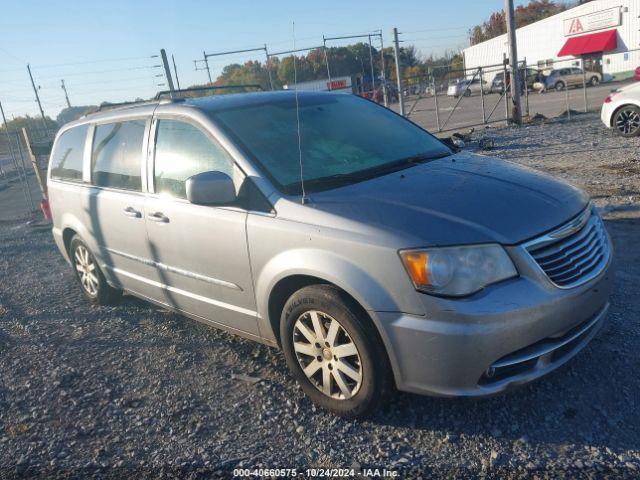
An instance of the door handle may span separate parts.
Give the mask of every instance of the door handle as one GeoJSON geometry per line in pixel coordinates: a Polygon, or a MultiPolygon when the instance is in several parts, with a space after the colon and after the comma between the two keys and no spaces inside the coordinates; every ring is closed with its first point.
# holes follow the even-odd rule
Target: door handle
{"type": "Polygon", "coordinates": [[[124,209],[124,214],[129,217],[134,218],[141,218],[143,214],[139,211],[130,206],[124,209]]]}
{"type": "Polygon", "coordinates": [[[167,223],[169,222],[169,218],[165,216],[162,212],[155,212],[150,214],[149,213],[146,217],[152,221],[153,221],[161,223],[167,223]]]}

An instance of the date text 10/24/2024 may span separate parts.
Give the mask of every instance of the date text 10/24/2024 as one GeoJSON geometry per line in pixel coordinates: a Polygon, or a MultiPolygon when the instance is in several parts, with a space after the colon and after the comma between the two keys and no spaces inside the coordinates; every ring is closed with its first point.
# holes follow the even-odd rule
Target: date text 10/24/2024
{"type": "Polygon", "coordinates": [[[303,469],[287,468],[262,468],[256,469],[246,468],[244,469],[233,469],[233,476],[243,478],[254,477],[287,478],[285,477],[293,478],[297,477],[306,478],[352,478],[356,477],[377,478],[398,478],[399,474],[397,471],[383,468],[363,468],[357,470],[353,468],[307,468],[303,469]]]}

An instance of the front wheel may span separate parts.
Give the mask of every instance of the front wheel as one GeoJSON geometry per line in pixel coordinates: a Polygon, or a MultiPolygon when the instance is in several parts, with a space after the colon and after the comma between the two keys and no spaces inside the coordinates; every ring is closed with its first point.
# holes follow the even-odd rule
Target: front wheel
{"type": "Polygon", "coordinates": [[[110,286],[107,282],[93,254],[80,236],[75,235],[70,242],[69,251],[77,281],[80,285],[83,295],[90,301],[95,304],[104,305],[112,303],[121,295],[120,291],[110,286]]]}
{"type": "Polygon", "coordinates": [[[640,108],[633,105],[626,105],[619,109],[615,114],[613,120],[613,126],[618,134],[624,137],[632,137],[640,135],[640,108]]]}
{"type": "Polygon", "coordinates": [[[600,82],[599,78],[595,76],[593,76],[590,80],[589,82],[592,87],[593,87],[597,86],[600,82]]]}
{"type": "Polygon", "coordinates": [[[313,285],[301,289],[292,295],[286,303],[282,313],[280,330],[282,346],[287,363],[295,378],[313,402],[338,415],[354,418],[372,413],[386,400],[393,389],[393,383],[390,365],[386,352],[378,333],[351,298],[338,289],[328,285],[313,285]]]}

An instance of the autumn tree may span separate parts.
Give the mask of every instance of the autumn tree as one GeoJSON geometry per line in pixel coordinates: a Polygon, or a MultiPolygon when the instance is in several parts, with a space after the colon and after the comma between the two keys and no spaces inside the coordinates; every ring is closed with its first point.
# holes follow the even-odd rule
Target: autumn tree
{"type": "MultiPolygon", "coordinates": [[[[570,7],[567,4],[553,0],[531,0],[527,5],[520,5],[515,8],[515,19],[516,27],[519,28],[533,23],[561,12],[570,7]]],[[[471,44],[474,45],[506,33],[506,23],[504,9],[491,14],[488,20],[483,23],[472,28],[470,31],[471,44]]]]}

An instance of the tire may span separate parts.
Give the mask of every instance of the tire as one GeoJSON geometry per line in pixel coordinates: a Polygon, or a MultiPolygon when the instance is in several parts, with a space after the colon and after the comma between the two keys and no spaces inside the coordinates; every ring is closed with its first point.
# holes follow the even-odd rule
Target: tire
{"type": "Polygon", "coordinates": [[[556,91],[563,91],[566,87],[565,83],[561,81],[559,81],[555,83],[554,87],[556,91]]]}
{"type": "Polygon", "coordinates": [[[71,240],[69,248],[69,254],[75,275],[84,296],[91,302],[98,305],[106,305],[114,303],[121,295],[121,291],[110,286],[107,282],[93,254],[79,235],[75,235],[71,240]]]}
{"type": "Polygon", "coordinates": [[[466,97],[467,97],[471,96],[471,92],[468,88],[467,90],[465,90],[463,95],[466,97]]]}
{"type": "Polygon", "coordinates": [[[612,126],[618,135],[625,137],[634,137],[640,135],[640,107],[633,105],[625,105],[616,111],[613,117],[612,126]]]}
{"type": "Polygon", "coordinates": [[[595,76],[594,76],[590,78],[589,83],[592,87],[593,87],[597,86],[600,82],[599,78],[595,76]]]}
{"type": "Polygon", "coordinates": [[[386,402],[394,388],[393,377],[386,351],[375,327],[348,295],[331,285],[311,285],[297,291],[288,299],[281,314],[280,331],[282,346],[287,363],[294,377],[311,400],[322,408],[344,417],[355,418],[369,415],[386,402]]]}

